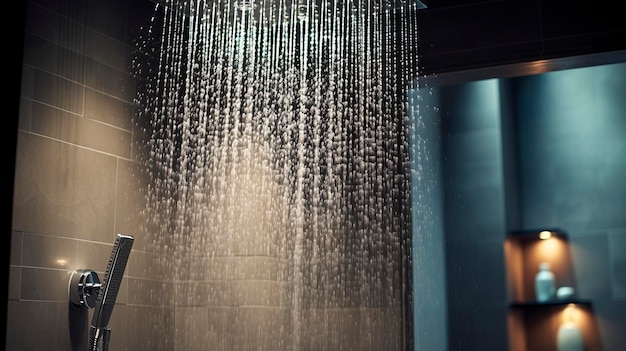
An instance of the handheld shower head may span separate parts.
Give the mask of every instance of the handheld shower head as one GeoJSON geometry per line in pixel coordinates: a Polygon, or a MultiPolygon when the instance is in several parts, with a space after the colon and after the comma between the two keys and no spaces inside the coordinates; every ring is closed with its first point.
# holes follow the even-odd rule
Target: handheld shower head
{"type": "Polygon", "coordinates": [[[128,259],[134,240],[132,236],[117,234],[116,240],[107,267],[104,278],[104,282],[100,288],[91,324],[89,343],[89,350],[94,351],[97,349],[98,342],[103,335],[108,338],[107,326],[113,310],[128,259]]]}

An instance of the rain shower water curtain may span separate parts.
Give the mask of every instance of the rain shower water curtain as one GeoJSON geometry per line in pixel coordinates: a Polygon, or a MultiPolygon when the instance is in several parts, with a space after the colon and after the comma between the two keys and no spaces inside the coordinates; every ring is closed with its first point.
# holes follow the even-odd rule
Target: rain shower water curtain
{"type": "Polygon", "coordinates": [[[403,350],[410,341],[410,281],[410,221],[408,131],[404,83],[416,74],[416,34],[414,10],[410,5],[394,9],[383,3],[331,2],[225,2],[164,0],[155,6],[154,16],[145,29],[134,68],[142,89],[136,100],[136,149],[148,184],[145,188],[144,233],[159,256],[155,263],[164,273],[163,303],[175,310],[174,325],[174,345],[181,350],[221,349],[314,350],[403,350]]]}

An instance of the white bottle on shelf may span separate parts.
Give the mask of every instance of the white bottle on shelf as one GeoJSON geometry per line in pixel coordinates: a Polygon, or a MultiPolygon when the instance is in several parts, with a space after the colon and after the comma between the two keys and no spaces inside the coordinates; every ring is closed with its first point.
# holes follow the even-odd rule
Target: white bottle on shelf
{"type": "Polygon", "coordinates": [[[574,322],[566,321],[559,328],[557,334],[557,347],[558,351],[584,351],[584,345],[583,336],[581,331],[574,322]]]}
{"type": "Polygon", "coordinates": [[[539,266],[539,270],[535,277],[535,286],[536,300],[539,302],[546,302],[550,300],[554,297],[555,291],[555,281],[554,274],[550,270],[550,266],[548,262],[542,262],[539,266]]]}

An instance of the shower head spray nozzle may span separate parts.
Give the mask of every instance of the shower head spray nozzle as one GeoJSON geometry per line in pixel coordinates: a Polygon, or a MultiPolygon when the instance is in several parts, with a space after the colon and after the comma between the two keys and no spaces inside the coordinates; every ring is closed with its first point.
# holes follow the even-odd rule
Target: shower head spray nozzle
{"type": "Polygon", "coordinates": [[[366,0],[358,1],[336,0],[285,0],[278,4],[269,0],[227,0],[220,2],[213,0],[151,0],[158,6],[163,6],[179,13],[194,17],[206,15],[220,9],[219,16],[241,16],[254,19],[258,18],[260,13],[264,13],[264,18],[272,18],[279,7],[284,19],[294,18],[300,21],[305,21],[310,17],[318,16],[318,10],[324,8],[334,16],[341,14],[347,16],[356,11],[369,11],[373,14],[378,14],[384,12],[393,12],[402,10],[409,11],[426,9],[427,5],[421,0],[366,0]]]}
{"type": "Polygon", "coordinates": [[[131,250],[134,240],[132,236],[117,234],[116,240],[111,255],[104,278],[104,282],[100,288],[91,324],[89,345],[91,350],[96,350],[98,343],[102,336],[108,337],[107,326],[113,310],[125,269],[131,250]]]}

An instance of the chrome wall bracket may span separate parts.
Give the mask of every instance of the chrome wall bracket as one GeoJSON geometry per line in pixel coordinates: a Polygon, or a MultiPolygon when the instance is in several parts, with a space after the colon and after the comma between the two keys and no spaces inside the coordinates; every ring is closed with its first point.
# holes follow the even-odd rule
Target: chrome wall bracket
{"type": "Polygon", "coordinates": [[[87,269],[80,269],[75,271],[74,271],[70,279],[69,288],[69,295],[70,301],[74,306],[86,309],[95,308],[96,303],[101,286],[101,282],[99,276],[95,271],[87,269]]]}

